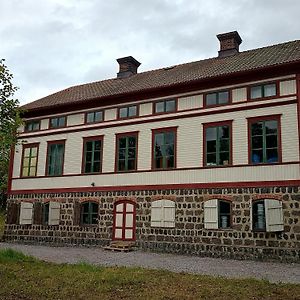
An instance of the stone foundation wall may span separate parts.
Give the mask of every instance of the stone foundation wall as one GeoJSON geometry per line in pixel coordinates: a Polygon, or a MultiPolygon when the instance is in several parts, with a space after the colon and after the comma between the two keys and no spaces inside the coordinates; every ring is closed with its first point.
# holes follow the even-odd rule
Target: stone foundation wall
{"type": "Polygon", "coordinates": [[[57,201],[61,202],[60,225],[55,226],[39,225],[25,225],[7,224],[4,237],[6,241],[37,243],[44,243],[56,245],[82,245],[99,246],[108,245],[112,239],[114,203],[119,200],[129,199],[136,202],[136,243],[138,247],[147,250],[191,254],[204,256],[234,258],[239,259],[274,259],[283,261],[300,262],[300,187],[272,187],[274,188],[200,189],[132,191],[48,194],[16,195],[9,198],[8,203],[17,203],[23,201],[57,201]],[[250,226],[250,205],[251,201],[261,197],[279,199],[283,201],[284,224],[284,231],[275,233],[261,232],[252,232],[250,226]],[[212,198],[225,199],[232,202],[232,227],[228,229],[209,230],[204,228],[204,202],[212,198]],[[151,228],[151,202],[159,199],[166,199],[175,201],[176,207],[175,228],[151,228]],[[99,205],[99,217],[97,225],[89,226],[74,226],[74,203],[88,200],[98,201],[99,205]]]}

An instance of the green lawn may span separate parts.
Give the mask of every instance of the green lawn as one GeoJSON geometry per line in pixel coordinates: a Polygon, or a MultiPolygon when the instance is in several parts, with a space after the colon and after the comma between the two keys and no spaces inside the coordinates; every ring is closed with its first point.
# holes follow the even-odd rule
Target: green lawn
{"type": "Polygon", "coordinates": [[[75,265],[58,264],[42,262],[12,250],[0,250],[0,299],[117,299],[211,299],[240,299],[299,299],[300,291],[300,285],[284,284],[272,284],[266,281],[260,281],[252,279],[245,280],[218,278],[185,274],[179,274],[166,271],[150,270],[135,268],[117,268],[95,267],[84,263],[75,265]]]}
{"type": "Polygon", "coordinates": [[[3,210],[2,212],[0,208],[0,241],[4,232],[5,220],[5,216],[3,210]]]}

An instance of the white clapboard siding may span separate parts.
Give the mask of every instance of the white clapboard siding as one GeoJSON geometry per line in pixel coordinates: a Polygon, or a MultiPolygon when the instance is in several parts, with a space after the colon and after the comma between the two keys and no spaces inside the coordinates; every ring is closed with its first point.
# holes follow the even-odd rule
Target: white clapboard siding
{"type": "Polygon", "coordinates": [[[140,104],[139,109],[139,115],[142,116],[151,115],[152,113],[153,107],[153,103],[151,102],[149,103],[140,104]]]}
{"type": "Polygon", "coordinates": [[[106,109],[104,113],[104,119],[105,121],[114,120],[117,118],[117,108],[112,108],[114,109],[106,109]]]}
{"type": "Polygon", "coordinates": [[[175,202],[174,202],[170,200],[157,200],[153,202],[152,201],[151,212],[151,226],[154,227],[168,227],[170,228],[175,227],[175,202]]]}
{"type": "Polygon", "coordinates": [[[20,211],[20,224],[23,225],[28,224],[32,224],[33,208],[33,203],[25,202],[21,202],[20,211]]]}
{"type": "Polygon", "coordinates": [[[241,101],[246,101],[247,99],[247,88],[239,88],[237,89],[233,89],[232,92],[232,102],[234,103],[243,102],[241,101]]]}
{"type": "Polygon", "coordinates": [[[280,84],[280,95],[282,96],[296,94],[296,80],[289,80],[287,81],[281,81],[280,84]]]}
{"type": "Polygon", "coordinates": [[[49,119],[48,118],[46,119],[42,119],[40,125],[40,130],[44,130],[49,128],[49,119]]]}
{"type": "Polygon", "coordinates": [[[51,201],[49,204],[49,219],[48,224],[51,225],[59,225],[60,219],[60,204],[59,202],[55,202],[51,201]]]}
{"type": "Polygon", "coordinates": [[[205,202],[204,203],[204,228],[207,229],[218,229],[218,200],[216,199],[212,199],[205,202]]]}
{"type": "Polygon", "coordinates": [[[284,228],[283,223],[283,216],[282,201],[277,200],[273,199],[265,199],[264,201],[265,205],[266,223],[266,231],[269,232],[283,231],[284,228]]]}
{"type": "Polygon", "coordinates": [[[72,126],[77,125],[84,124],[84,113],[80,113],[78,114],[74,114],[67,116],[67,126],[72,126]]]}
{"type": "Polygon", "coordinates": [[[203,107],[203,95],[199,95],[201,94],[187,97],[183,97],[178,99],[178,108],[179,112],[181,110],[195,109],[203,107]]]}

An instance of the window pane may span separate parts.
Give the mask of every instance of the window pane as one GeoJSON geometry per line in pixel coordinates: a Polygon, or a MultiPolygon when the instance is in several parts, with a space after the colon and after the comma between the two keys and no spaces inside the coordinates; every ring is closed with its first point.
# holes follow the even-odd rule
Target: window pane
{"type": "Polygon", "coordinates": [[[260,86],[254,86],[256,87],[251,87],[250,94],[251,94],[250,98],[251,96],[251,99],[261,98],[263,96],[262,93],[262,87],[260,86]]]}
{"type": "Polygon", "coordinates": [[[32,157],[36,157],[37,155],[37,147],[32,147],[31,150],[31,155],[32,157]]]}
{"type": "Polygon", "coordinates": [[[265,211],[264,204],[263,202],[253,203],[253,228],[259,230],[264,230],[265,228],[265,211]]]}
{"type": "Polygon", "coordinates": [[[100,151],[95,151],[94,154],[94,162],[97,161],[95,162],[100,161],[100,151]]]}
{"type": "Polygon", "coordinates": [[[276,120],[271,120],[273,121],[265,121],[265,124],[266,134],[272,134],[277,133],[277,129],[278,123],[276,120]]]}
{"type": "Polygon", "coordinates": [[[263,135],[263,123],[261,122],[256,122],[258,123],[253,123],[251,126],[251,132],[252,136],[261,135],[263,135]]]}
{"type": "Polygon", "coordinates": [[[218,139],[217,138],[217,127],[209,127],[211,128],[207,128],[206,131],[206,141],[210,141],[218,139]]]}
{"type": "Polygon", "coordinates": [[[130,106],[129,109],[128,116],[130,117],[138,115],[137,114],[137,107],[135,106],[130,106]]]}
{"type": "Polygon", "coordinates": [[[135,153],[135,148],[129,148],[128,151],[128,158],[131,159],[135,159],[136,151],[135,153]]]}
{"type": "Polygon", "coordinates": [[[135,159],[129,159],[128,162],[128,170],[134,170],[135,168],[135,159]]]}
{"type": "Polygon", "coordinates": [[[174,161],[174,156],[169,156],[167,157],[166,158],[166,168],[173,168],[175,166],[174,161]]]}
{"type": "Polygon", "coordinates": [[[29,176],[35,176],[36,170],[36,168],[35,167],[31,167],[29,171],[29,176]]]}
{"type": "Polygon", "coordinates": [[[227,126],[220,126],[218,127],[219,133],[219,138],[229,138],[229,126],[225,125],[227,126]]]}
{"type": "Polygon", "coordinates": [[[215,153],[216,151],[216,141],[207,141],[206,146],[207,144],[207,153],[215,153]]]}
{"type": "Polygon", "coordinates": [[[221,141],[220,139],[219,145],[220,149],[218,149],[222,152],[227,151],[225,152],[229,152],[229,139],[222,139],[221,141]]]}
{"type": "Polygon", "coordinates": [[[101,111],[99,112],[95,112],[95,114],[94,121],[97,122],[104,120],[103,119],[103,112],[101,111]]]}
{"type": "Polygon", "coordinates": [[[155,162],[155,168],[163,168],[163,158],[161,157],[156,157],[155,162]]]}
{"type": "Polygon", "coordinates": [[[166,133],[165,134],[165,144],[174,144],[174,132],[168,132],[166,133]]]}
{"type": "Polygon", "coordinates": [[[220,155],[220,159],[218,163],[220,165],[228,165],[229,163],[229,152],[221,152],[220,155]]]}
{"type": "Polygon", "coordinates": [[[277,135],[269,135],[267,136],[266,137],[266,148],[277,148],[277,135]]]}
{"type": "Polygon", "coordinates": [[[252,156],[251,158],[253,163],[259,163],[263,162],[263,151],[262,149],[260,150],[253,150],[252,152],[252,156]]]}
{"type": "Polygon", "coordinates": [[[118,169],[119,171],[123,171],[126,170],[125,161],[126,160],[123,160],[119,159],[118,164],[118,169]]]}
{"type": "Polygon", "coordinates": [[[51,119],[50,123],[50,127],[54,128],[57,127],[58,127],[58,123],[57,120],[58,122],[57,118],[52,118],[54,119],[51,119]]]}
{"type": "Polygon", "coordinates": [[[216,154],[214,153],[210,153],[212,154],[207,154],[207,160],[206,164],[209,165],[216,165],[216,154]]]}
{"type": "Polygon", "coordinates": [[[86,162],[85,165],[85,173],[91,173],[92,171],[92,166],[91,162],[86,162]]]}
{"type": "Polygon", "coordinates": [[[156,103],[155,104],[155,111],[156,113],[163,112],[164,112],[164,102],[158,102],[156,103]]]}
{"type": "Polygon", "coordinates": [[[269,85],[265,85],[264,88],[264,97],[266,97],[275,96],[276,94],[276,84],[267,84],[269,85]]]}
{"type": "Polygon", "coordinates": [[[267,149],[266,152],[266,157],[267,155],[266,159],[268,163],[278,162],[278,153],[277,149],[267,149]]]}
{"type": "Polygon", "coordinates": [[[135,147],[136,145],[136,137],[129,137],[128,140],[128,146],[131,147],[135,147]]]}
{"type": "Polygon", "coordinates": [[[101,147],[101,141],[100,140],[98,141],[94,141],[94,147],[95,151],[100,151],[101,147]]]}
{"type": "Polygon", "coordinates": [[[213,105],[217,104],[217,94],[215,93],[210,93],[212,94],[207,94],[206,97],[206,105],[213,105]]]}
{"type": "Polygon", "coordinates": [[[28,157],[29,158],[24,158],[23,161],[23,165],[24,167],[28,167],[29,165],[30,158],[28,157]]]}
{"type": "Polygon", "coordinates": [[[229,102],[229,92],[227,91],[223,92],[219,92],[218,95],[218,103],[220,104],[224,104],[229,102]]]}
{"type": "Polygon", "coordinates": [[[65,117],[61,117],[60,119],[59,117],[58,126],[60,127],[64,127],[65,125],[65,120],[66,118],[65,117]]]}
{"type": "Polygon", "coordinates": [[[162,145],[164,141],[164,134],[162,133],[158,133],[160,134],[155,134],[155,144],[160,145],[162,145]]]}
{"type": "Polygon", "coordinates": [[[252,138],[252,149],[262,149],[263,147],[263,137],[261,136],[256,136],[252,138]]]}
{"type": "Polygon", "coordinates": [[[24,177],[28,176],[28,171],[29,171],[28,167],[23,167],[22,174],[23,178],[24,177]]]}
{"type": "Polygon", "coordinates": [[[87,143],[86,141],[86,151],[92,151],[93,149],[93,142],[92,141],[88,141],[87,143]]]}
{"type": "Polygon", "coordinates": [[[94,114],[92,111],[91,113],[87,113],[87,123],[91,123],[94,122],[94,114]]]}
{"type": "Polygon", "coordinates": [[[175,100],[168,100],[170,101],[166,101],[166,112],[175,111],[176,109],[176,104],[175,100]]]}
{"type": "Polygon", "coordinates": [[[125,108],[120,108],[119,115],[120,113],[120,118],[124,118],[128,117],[128,110],[125,106],[125,108]]]}

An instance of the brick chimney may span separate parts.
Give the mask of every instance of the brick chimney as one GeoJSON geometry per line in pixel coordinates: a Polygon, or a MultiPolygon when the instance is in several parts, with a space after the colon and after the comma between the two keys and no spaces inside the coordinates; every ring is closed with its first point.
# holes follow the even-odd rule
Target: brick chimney
{"type": "Polygon", "coordinates": [[[242,42],[242,40],[240,36],[237,31],[226,33],[216,35],[220,42],[220,46],[219,57],[226,57],[234,55],[238,53],[239,53],[239,46],[242,42]]]}
{"type": "Polygon", "coordinates": [[[129,57],[125,57],[117,59],[117,61],[119,64],[119,71],[117,74],[117,78],[126,78],[131,76],[135,74],[137,74],[137,70],[140,65],[140,63],[135,59],[131,56],[127,56],[129,57]]]}

